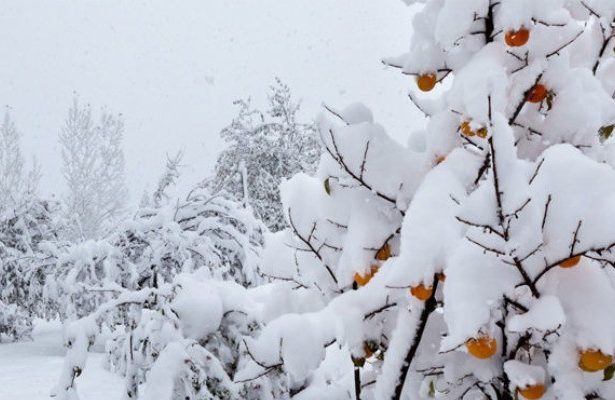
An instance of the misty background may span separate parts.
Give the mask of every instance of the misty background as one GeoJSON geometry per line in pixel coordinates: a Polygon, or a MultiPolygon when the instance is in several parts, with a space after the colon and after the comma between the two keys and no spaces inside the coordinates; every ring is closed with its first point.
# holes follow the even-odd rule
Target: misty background
{"type": "Polygon", "coordinates": [[[232,100],[251,96],[255,105],[264,106],[269,87],[277,76],[291,87],[294,99],[302,99],[302,119],[314,119],[323,102],[334,107],[343,107],[352,102],[370,100],[366,103],[395,139],[405,142],[413,120],[421,118],[406,96],[411,79],[380,65],[380,58],[405,52],[411,30],[410,24],[411,10],[399,0],[215,0],[171,2],[165,1],[65,1],[3,0],[0,20],[0,105],[8,106],[22,136],[22,148],[28,157],[35,156],[42,167],[41,191],[43,195],[62,195],[64,190],[58,136],[75,92],[83,103],[91,104],[96,116],[101,106],[123,114],[125,125],[126,178],[132,202],[138,201],[144,189],[151,189],[163,170],[166,153],[184,152],[182,182],[193,183],[208,175],[219,151],[224,145],[218,134],[237,113],[232,100]]]}

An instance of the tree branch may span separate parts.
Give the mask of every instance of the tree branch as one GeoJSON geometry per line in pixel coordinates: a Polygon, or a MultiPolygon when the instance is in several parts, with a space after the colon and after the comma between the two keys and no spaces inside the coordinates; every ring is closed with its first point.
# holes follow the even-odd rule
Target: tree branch
{"type": "Polygon", "coordinates": [[[438,279],[436,275],[434,275],[432,286],[432,296],[426,301],[420,316],[419,323],[417,327],[413,341],[404,360],[400,374],[400,378],[397,383],[394,394],[392,398],[394,400],[400,400],[410,367],[418,349],[430,315],[437,308],[437,302],[435,297],[437,291],[438,279]]]}

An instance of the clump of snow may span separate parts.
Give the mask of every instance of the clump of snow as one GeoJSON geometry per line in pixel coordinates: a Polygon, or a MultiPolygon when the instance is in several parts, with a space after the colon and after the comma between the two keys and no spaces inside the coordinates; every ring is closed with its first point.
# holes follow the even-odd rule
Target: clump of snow
{"type": "Polygon", "coordinates": [[[542,331],[555,330],[566,322],[566,316],[558,298],[554,296],[544,296],[536,300],[526,313],[512,316],[508,322],[507,327],[513,332],[524,332],[530,329],[534,329],[542,331]]]}
{"type": "Polygon", "coordinates": [[[171,304],[171,307],[179,318],[181,329],[186,337],[198,340],[206,337],[219,328],[222,319],[223,311],[223,305],[221,300],[217,293],[205,284],[184,280],[181,284],[181,289],[171,304]]]}
{"type": "Polygon", "coordinates": [[[143,396],[144,400],[172,400],[175,387],[175,382],[182,367],[188,358],[183,343],[174,342],[167,345],[158,358],[156,362],[147,375],[148,384],[143,396]]]}
{"type": "Polygon", "coordinates": [[[509,360],[504,363],[504,370],[509,378],[511,383],[514,387],[523,388],[545,383],[545,372],[542,367],[531,365],[515,360],[509,360]]]}

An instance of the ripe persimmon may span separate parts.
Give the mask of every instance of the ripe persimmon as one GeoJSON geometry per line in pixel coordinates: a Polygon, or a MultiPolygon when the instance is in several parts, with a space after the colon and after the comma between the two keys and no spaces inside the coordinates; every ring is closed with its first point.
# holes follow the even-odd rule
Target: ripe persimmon
{"type": "Polygon", "coordinates": [[[613,356],[602,353],[600,350],[588,349],[580,351],[579,356],[579,362],[578,364],[581,369],[586,372],[595,372],[606,369],[608,367],[613,363],[613,356]]]}
{"type": "Polygon", "coordinates": [[[559,266],[562,268],[571,268],[575,266],[579,263],[581,259],[581,255],[577,255],[577,256],[572,257],[560,262],[559,266]]]}
{"type": "Polygon", "coordinates": [[[533,103],[539,103],[543,101],[547,96],[548,95],[548,91],[546,87],[542,84],[539,83],[535,85],[534,86],[530,91],[527,98],[527,101],[533,103]]]}
{"type": "Polygon", "coordinates": [[[379,270],[379,267],[375,265],[372,265],[370,269],[366,274],[362,275],[358,273],[354,273],[354,280],[356,284],[360,287],[365,286],[379,270]]]}
{"type": "Polygon", "coordinates": [[[465,345],[467,349],[468,353],[477,358],[482,359],[487,359],[491,357],[496,354],[497,350],[497,343],[496,339],[488,336],[482,335],[477,338],[473,338],[468,340],[465,345]]]}
{"type": "Polygon", "coordinates": [[[463,121],[461,125],[460,124],[460,129],[463,135],[470,137],[474,136],[476,134],[472,129],[469,121],[463,121]]]}
{"type": "Polygon", "coordinates": [[[433,289],[431,286],[428,287],[423,284],[418,284],[420,285],[416,286],[410,288],[410,292],[413,296],[422,301],[425,301],[432,297],[433,289]]]}
{"type": "Polygon", "coordinates": [[[522,27],[518,30],[512,30],[505,33],[505,42],[508,46],[513,47],[519,47],[524,45],[528,42],[530,35],[529,29],[522,27]]]}
{"type": "Polygon", "coordinates": [[[375,258],[380,261],[386,261],[391,255],[391,251],[390,246],[386,242],[377,252],[375,258]]]}
{"type": "Polygon", "coordinates": [[[487,137],[488,135],[488,131],[486,127],[481,127],[476,131],[476,135],[481,138],[483,139],[487,137]]]}
{"type": "Polygon", "coordinates": [[[538,400],[544,395],[545,391],[545,386],[541,384],[536,384],[538,385],[533,385],[522,388],[518,388],[517,391],[522,397],[528,400],[538,400]]]}
{"type": "Polygon", "coordinates": [[[435,86],[437,82],[437,77],[435,73],[429,73],[425,74],[420,74],[417,78],[416,82],[418,87],[421,91],[427,92],[432,90],[435,86]]]}

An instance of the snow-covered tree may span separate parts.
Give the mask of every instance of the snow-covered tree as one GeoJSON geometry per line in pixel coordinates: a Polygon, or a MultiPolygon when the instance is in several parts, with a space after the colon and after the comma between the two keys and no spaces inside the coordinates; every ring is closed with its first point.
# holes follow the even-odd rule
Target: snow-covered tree
{"type": "Polygon", "coordinates": [[[34,198],[22,198],[20,205],[0,212],[0,340],[19,340],[28,338],[32,329],[32,321],[36,318],[51,318],[55,316],[54,310],[46,298],[45,287],[49,271],[42,269],[39,261],[42,248],[47,241],[54,241],[60,233],[60,225],[57,220],[59,206],[57,203],[44,201],[34,198]]]}
{"type": "Polygon", "coordinates": [[[28,337],[32,327],[32,320],[38,316],[43,316],[44,307],[41,301],[41,289],[44,283],[44,275],[37,271],[35,260],[39,244],[54,237],[56,233],[52,218],[56,205],[40,200],[36,194],[40,172],[35,162],[31,170],[27,171],[20,145],[20,136],[7,109],[0,127],[0,340],[16,340],[28,337]]]}
{"type": "Polygon", "coordinates": [[[249,99],[234,102],[239,108],[239,113],[229,126],[222,130],[221,135],[229,146],[219,154],[215,170],[215,175],[208,184],[213,191],[224,189],[234,200],[250,204],[259,218],[263,220],[269,229],[276,231],[286,227],[280,202],[279,185],[282,180],[302,171],[313,172],[320,154],[320,146],[313,124],[300,121],[299,114],[300,104],[293,101],[289,87],[277,79],[269,95],[269,107],[265,113],[254,108],[249,99]]]}
{"type": "Polygon", "coordinates": [[[260,324],[260,309],[250,297],[246,288],[262,282],[258,266],[265,227],[253,217],[250,210],[218,195],[211,195],[201,186],[197,186],[184,201],[155,208],[141,209],[134,218],[123,223],[117,232],[103,239],[50,250],[45,259],[58,273],[53,282],[48,282],[49,292],[54,289],[61,315],[67,320],[65,337],[68,354],[55,394],[61,398],[76,398],[76,379],[84,368],[87,350],[94,342],[95,337],[107,338],[106,347],[109,368],[126,376],[125,398],[173,399],[196,398],[230,399],[251,397],[238,397],[249,385],[258,384],[263,391],[272,385],[269,381],[238,383],[232,379],[247,352],[243,347],[243,335],[250,335],[260,324]],[[141,392],[139,386],[142,382],[146,385],[141,392]]]}
{"type": "Polygon", "coordinates": [[[35,162],[32,171],[25,171],[25,164],[19,141],[20,141],[19,134],[15,124],[7,110],[0,128],[0,209],[5,210],[12,207],[17,207],[22,202],[34,195],[35,195],[40,177],[40,171],[35,162]]]}
{"type": "Polygon", "coordinates": [[[127,190],[124,183],[124,158],[122,144],[124,126],[121,115],[115,115],[104,109],[102,110],[99,122],[95,123],[89,106],[81,106],[76,97],[70,109],[60,136],[63,160],[63,173],[68,186],[68,194],[66,198],[66,211],[68,218],[73,221],[75,227],[71,233],[70,239],[90,239],[97,238],[103,233],[105,228],[112,225],[114,221],[123,211],[127,190]]]}
{"type": "Polygon", "coordinates": [[[165,167],[165,171],[159,180],[155,191],[152,196],[153,206],[157,208],[161,207],[166,202],[168,202],[170,197],[168,192],[171,187],[175,186],[180,175],[179,168],[180,170],[183,153],[179,152],[174,157],[167,156],[167,159],[165,167]]]}
{"type": "Polygon", "coordinates": [[[248,341],[264,375],[268,366],[279,365],[289,374],[291,390],[299,391],[296,398],[414,399],[419,398],[462,399],[609,399],[615,396],[612,382],[615,329],[610,307],[615,299],[615,226],[610,222],[615,196],[613,139],[608,137],[615,120],[613,61],[615,6],[610,0],[565,1],[501,0],[454,1],[426,0],[418,3],[410,52],[384,62],[413,77],[420,92],[436,90],[429,100],[413,90],[409,97],[428,119],[427,127],[405,148],[394,143],[361,105],[334,112],[339,124],[321,118],[319,128],[326,152],[315,177],[299,174],[283,186],[283,205],[290,228],[270,239],[264,262],[264,272],[312,292],[311,308],[287,301],[292,312],[269,323],[257,340],[248,341]]]}
{"type": "Polygon", "coordinates": [[[396,327],[410,325],[415,314],[408,312],[409,296],[402,291],[392,291],[385,287],[382,271],[391,255],[398,253],[400,228],[409,203],[424,173],[436,163],[417,151],[405,148],[387,136],[382,127],[373,121],[371,113],[362,105],[356,104],[342,110],[329,109],[340,123],[332,123],[322,116],[318,125],[325,151],[316,176],[297,175],[282,185],[282,200],[289,228],[268,238],[263,263],[264,272],[274,280],[291,283],[286,307],[289,314],[271,322],[257,340],[249,341],[255,355],[254,374],[268,372],[262,365],[282,365],[289,377],[291,390],[298,393],[297,398],[374,398],[374,386],[388,357],[387,348],[394,344],[396,327]]]}

